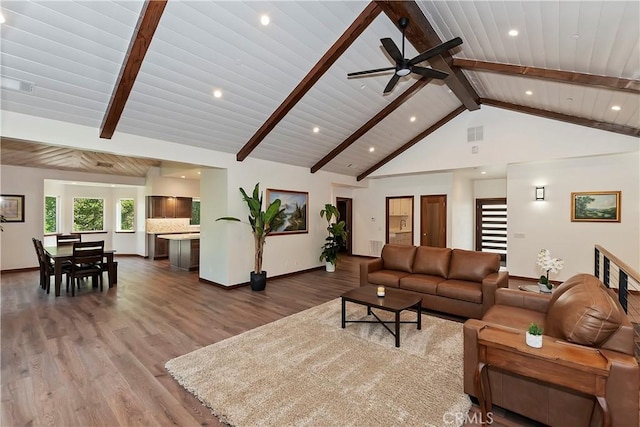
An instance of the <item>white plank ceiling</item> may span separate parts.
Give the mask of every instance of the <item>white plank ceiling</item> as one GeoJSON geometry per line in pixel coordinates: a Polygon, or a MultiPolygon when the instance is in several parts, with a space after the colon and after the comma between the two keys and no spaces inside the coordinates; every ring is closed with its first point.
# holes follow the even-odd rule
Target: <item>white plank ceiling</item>
{"type": "MultiPolygon", "coordinates": [[[[238,152],[368,4],[357,1],[260,1],[254,2],[169,0],[116,131],[233,153],[238,152]],[[270,15],[270,26],[260,25],[261,14],[270,15]],[[211,96],[214,89],[223,91],[221,99],[211,96]]],[[[1,109],[85,125],[99,130],[143,4],[139,1],[3,1],[0,7],[6,22],[1,25],[0,75],[36,84],[32,95],[4,89],[0,93],[1,109]]],[[[459,36],[465,43],[451,52],[455,57],[640,80],[640,1],[416,1],[443,41],[459,36]],[[506,34],[513,28],[520,32],[516,38],[506,34]]],[[[346,73],[393,65],[380,46],[379,38],[390,37],[400,46],[401,33],[383,12],[376,19],[250,155],[254,157],[310,168],[415,82],[415,76],[402,79],[393,92],[383,97],[382,91],[391,74],[347,80],[346,73]]],[[[622,92],[470,70],[464,72],[481,97],[634,128],[640,128],[640,95],[622,92]],[[612,104],[622,106],[620,111],[611,111],[612,104]]],[[[462,104],[444,85],[433,81],[322,169],[357,176],[462,104]]],[[[419,53],[408,43],[406,57],[410,58],[419,53]]]]}

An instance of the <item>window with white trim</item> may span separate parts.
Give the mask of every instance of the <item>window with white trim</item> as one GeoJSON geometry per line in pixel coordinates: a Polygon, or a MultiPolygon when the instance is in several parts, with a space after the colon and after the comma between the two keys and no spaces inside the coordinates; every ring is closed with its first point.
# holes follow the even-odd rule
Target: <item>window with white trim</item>
{"type": "Polygon", "coordinates": [[[104,199],[100,198],[88,198],[78,197],[73,199],[73,231],[77,232],[90,231],[105,231],[104,224],[104,199]]]}
{"type": "Polygon", "coordinates": [[[121,232],[126,231],[134,231],[135,217],[134,213],[135,211],[134,199],[130,198],[123,198],[118,200],[116,207],[116,230],[121,232]]]}

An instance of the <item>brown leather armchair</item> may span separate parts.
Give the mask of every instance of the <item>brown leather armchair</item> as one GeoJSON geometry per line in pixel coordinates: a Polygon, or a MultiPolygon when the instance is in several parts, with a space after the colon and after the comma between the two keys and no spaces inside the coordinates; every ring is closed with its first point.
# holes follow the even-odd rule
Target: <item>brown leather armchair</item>
{"type": "MultiPolygon", "coordinates": [[[[558,287],[551,296],[509,289],[498,289],[495,294],[495,305],[488,310],[481,320],[471,319],[464,324],[464,393],[477,397],[474,385],[474,375],[478,360],[477,333],[484,326],[490,324],[526,330],[530,323],[537,322],[544,330],[544,334],[575,345],[597,348],[612,364],[606,387],[606,398],[611,416],[612,426],[625,427],[639,425],[640,370],[634,355],[633,328],[613,292],[605,287],[595,276],[581,273],[571,278],[558,287]]],[[[540,382],[489,368],[489,381],[491,385],[491,397],[494,404],[552,426],[590,426],[591,419],[594,403],[593,398],[540,382]]]]}

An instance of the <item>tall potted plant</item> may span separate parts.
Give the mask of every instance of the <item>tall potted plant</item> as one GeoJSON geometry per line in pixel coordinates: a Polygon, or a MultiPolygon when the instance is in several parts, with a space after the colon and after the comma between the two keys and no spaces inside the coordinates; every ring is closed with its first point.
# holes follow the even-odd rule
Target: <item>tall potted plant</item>
{"type": "Polygon", "coordinates": [[[329,234],[324,243],[321,254],[319,259],[326,262],[326,270],[329,272],[333,272],[337,263],[338,255],[340,251],[346,244],[347,232],[345,229],[346,225],[344,221],[339,221],[340,215],[338,209],[331,204],[325,204],[325,208],[320,211],[320,216],[326,218],[327,222],[327,230],[329,234]],[[335,222],[331,224],[331,220],[335,217],[335,222]]]}
{"type": "MultiPolygon", "coordinates": [[[[248,195],[243,188],[239,188],[243,198],[249,209],[248,223],[251,227],[254,238],[255,249],[254,258],[254,270],[250,275],[250,281],[251,289],[255,291],[260,291],[265,289],[266,285],[266,271],[262,271],[262,264],[264,247],[266,243],[266,236],[274,230],[271,226],[275,220],[284,215],[284,209],[280,209],[281,202],[280,199],[276,199],[267,207],[266,211],[262,211],[262,200],[263,196],[259,189],[259,183],[257,183],[254,188],[252,195],[248,195]]],[[[239,219],[234,217],[222,217],[215,220],[217,221],[222,220],[243,222],[239,219]]]]}

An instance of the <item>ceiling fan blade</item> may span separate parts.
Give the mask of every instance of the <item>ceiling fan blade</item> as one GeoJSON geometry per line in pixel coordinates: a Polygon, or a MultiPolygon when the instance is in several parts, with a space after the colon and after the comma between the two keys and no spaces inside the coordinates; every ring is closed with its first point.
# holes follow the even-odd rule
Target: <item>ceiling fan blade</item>
{"type": "Polygon", "coordinates": [[[396,45],[391,38],[384,38],[380,40],[383,46],[389,55],[397,62],[404,60],[402,54],[396,45]]]}
{"type": "Polygon", "coordinates": [[[462,39],[459,37],[455,38],[434,47],[428,50],[409,60],[408,64],[411,65],[417,64],[429,59],[430,58],[443,53],[463,43],[462,39]]]}
{"type": "Polygon", "coordinates": [[[397,68],[395,67],[387,67],[385,68],[375,69],[350,73],[347,74],[348,77],[351,77],[360,75],[376,73],[386,71],[394,70],[397,68]]]}
{"type": "Polygon", "coordinates": [[[386,86],[383,92],[383,93],[387,93],[391,92],[399,80],[400,78],[400,76],[396,74],[394,74],[386,86]]]}
{"type": "Polygon", "coordinates": [[[416,66],[412,66],[411,69],[412,72],[420,75],[437,79],[445,79],[448,75],[448,73],[447,73],[429,68],[422,67],[416,66]]]}

